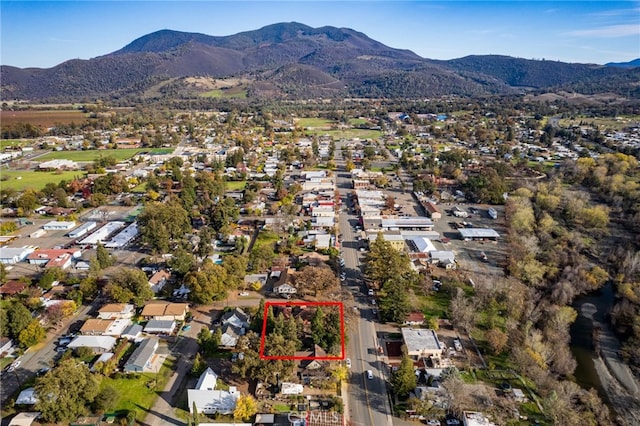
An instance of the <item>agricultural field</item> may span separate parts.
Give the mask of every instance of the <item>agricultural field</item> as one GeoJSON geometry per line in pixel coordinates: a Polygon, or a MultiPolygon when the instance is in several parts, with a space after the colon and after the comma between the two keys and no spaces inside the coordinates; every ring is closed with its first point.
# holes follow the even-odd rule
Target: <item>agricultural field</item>
{"type": "Polygon", "coordinates": [[[149,152],[155,154],[164,154],[172,152],[172,149],[155,149],[133,148],[122,148],[120,149],[98,150],[72,151],[53,151],[38,158],[39,161],[47,161],[57,159],[64,159],[79,162],[91,162],[96,160],[101,157],[113,157],[120,162],[131,158],[135,155],[141,152],[149,152]]]}
{"type": "Polygon", "coordinates": [[[12,189],[18,191],[23,191],[29,188],[39,190],[45,187],[47,183],[58,183],[63,180],[70,181],[77,177],[83,177],[85,172],[79,170],[73,171],[50,172],[25,170],[21,171],[8,171],[3,168],[0,172],[0,186],[4,189],[12,189]]]}
{"type": "Polygon", "coordinates": [[[30,110],[26,111],[0,111],[0,121],[4,125],[10,125],[18,123],[29,123],[35,126],[39,126],[45,128],[51,127],[57,124],[69,124],[73,122],[77,124],[89,120],[89,114],[78,110],[30,110]]]}

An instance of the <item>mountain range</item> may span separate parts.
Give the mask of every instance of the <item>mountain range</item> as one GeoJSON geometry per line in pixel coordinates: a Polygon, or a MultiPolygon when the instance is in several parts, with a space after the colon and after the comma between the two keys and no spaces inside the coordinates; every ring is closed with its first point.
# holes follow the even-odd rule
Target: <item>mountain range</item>
{"type": "Polygon", "coordinates": [[[625,98],[640,98],[640,59],[624,64],[580,64],[541,60],[530,60],[505,56],[472,56],[451,60],[433,60],[421,57],[411,51],[391,48],[353,29],[330,27],[313,28],[303,24],[293,22],[269,25],[260,29],[221,37],[195,33],[162,30],[140,37],[118,51],[88,60],[69,60],[51,68],[19,68],[6,65],[1,66],[2,83],[0,87],[2,99],[74,101],[102,99],[137,99],[171,97],[218,96],[279,99],[357,97],[418,98],[453,94],[462,96],[519,93],[525,91],[541,91],[562,90],[587,94],[612,93],[625,98]]]}

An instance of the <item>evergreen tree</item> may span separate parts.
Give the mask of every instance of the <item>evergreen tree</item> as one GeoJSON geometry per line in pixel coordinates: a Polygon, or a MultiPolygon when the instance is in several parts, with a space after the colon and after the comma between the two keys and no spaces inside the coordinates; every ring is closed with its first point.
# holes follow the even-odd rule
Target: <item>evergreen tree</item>
{"type": "Polygon", "coordinates": [[[391,381],[393,390],[396,396],[404,397],[414,390],[417,384],[417,379],[414,370],[413,362],[406,351],[406,347],[403,347],[403,354],[400,366],[393,375],[391,381]]]}

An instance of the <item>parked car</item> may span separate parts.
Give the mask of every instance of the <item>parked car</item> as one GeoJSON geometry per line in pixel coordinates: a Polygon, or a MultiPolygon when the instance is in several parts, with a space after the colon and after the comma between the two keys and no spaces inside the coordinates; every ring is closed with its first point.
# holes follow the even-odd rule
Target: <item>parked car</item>
{"type": "Polygon", "coordinates": [[[370,296],[374,296],[374,291],[373,289],[369,289],[368,291],[368,295],[370,296]]]}
{"type": "Polygon", "coordinates": [[[191,329],[191,325],[186,325],[182,327],[182,331],[184,331],[185,332],[190,330],[191,329]]]}
{"type": "Polygon", "coordinates": [[[16,370],[20,365],[21,364],[21,360],[16,360],[11,364],[7,370],[7,372],[12,372],[16,370]]]}
{"type": "Polygon", "coordinates": [[[460,425],[461,424],[460,420],[453,418],[449,418],[451,419],[447,419],[446,422],[447,425],[450,426],[460,425]]]}
{"type": "Polygon", "coordinates": [[[428,425],[435,426],[441,426],[441,422],[439,420],[435,419],[430,419],[426,421],[427,426],[428,425]]]}
{"type": "Polygon", "coordinates": [[[345,364],[348,369],[350,369],[352,366],[351,361],[348,357],[345,361],[345,364]]]}
{"type": "Polygon", "coordinates": [[[366,374],[368,380],[372,380],[373,379],[373,375],[372,370],[368,370],[367,369],[366,374]]]}
{"type": "Polygon", "coordinates": [[[249,296],[249,292],[245,291],[243,291],[238,294],[241,296],[249,296]]]}

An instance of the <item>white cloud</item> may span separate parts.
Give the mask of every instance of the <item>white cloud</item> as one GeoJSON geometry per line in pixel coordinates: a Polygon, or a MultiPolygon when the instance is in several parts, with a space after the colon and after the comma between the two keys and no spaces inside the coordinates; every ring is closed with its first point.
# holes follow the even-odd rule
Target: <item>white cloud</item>
{"type": "Polygon", "coordinates": [[[640,35],[640,25],[630,25],[614,25],[591,29],[566,32],[564,35],[580,37],[600,37],[607,38],[631,36],[636,35],[640,35]]]}

